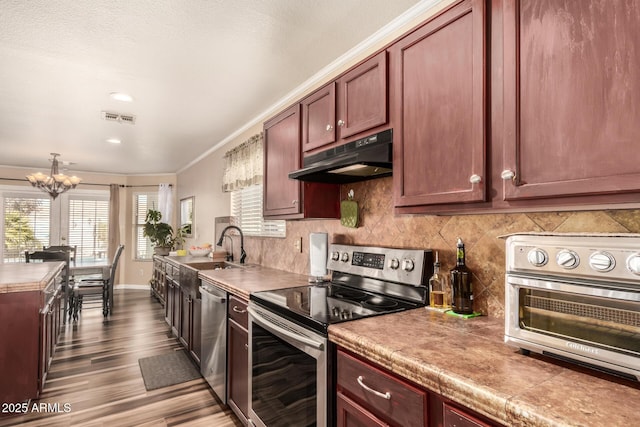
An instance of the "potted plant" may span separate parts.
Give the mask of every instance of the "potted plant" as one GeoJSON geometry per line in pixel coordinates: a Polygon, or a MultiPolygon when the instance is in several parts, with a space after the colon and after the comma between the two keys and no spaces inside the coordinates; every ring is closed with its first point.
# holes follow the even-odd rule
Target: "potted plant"
{"type": "Polygon", "coordinates": [[[158,255],[168,255],[176,242],[176,237],[174,236],[172,226],[161,221],[162,216],[159,210],[149,209],[146,216],[143,231],[143,236],[148,237],[150,241],[154,246],[154,253],[158,255]]]}

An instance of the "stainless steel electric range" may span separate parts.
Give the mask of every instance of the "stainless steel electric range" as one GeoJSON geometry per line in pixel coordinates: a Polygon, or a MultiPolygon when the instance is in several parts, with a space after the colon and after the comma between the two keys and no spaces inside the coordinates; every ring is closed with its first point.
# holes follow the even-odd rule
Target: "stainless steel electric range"
{"type": "Polygon", "coordinates": [[[343,245],[334,244],[329,247],[328,269],[332,272],[330,281],[307,286],[253,293],[250,298],[249,308],[250,328],[249,360],[250,370],[249,393],[250,399],[249,420],[253,425],[270,427],[279,426],[325,426],[334,424],[334,373],[335,350],[327,338],[328,327],[332,324],[422,307],[428,303],[428,280],[433,270],[432,251],[343,245]]]}

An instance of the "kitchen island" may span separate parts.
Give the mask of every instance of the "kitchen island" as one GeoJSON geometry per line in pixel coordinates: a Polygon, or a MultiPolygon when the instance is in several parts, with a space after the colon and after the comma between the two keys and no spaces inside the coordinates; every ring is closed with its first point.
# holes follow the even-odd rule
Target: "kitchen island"
{"type": "Polygon", "coordinates": [[[63,294],[61,275],[65,262],[46,262],[44,263],[0,263],[0,379],[0,401],[4,403],[17,403],[36,398],[42,390],[59,335],[61,320],[64,315],[62,302],[63,294]]]}
{"type": "Polygon", "coordinates": [[[637,405],[640,400],[640,384],[536,355],[522,356],[517,349],[503,344],[504,326],[503,320],[484,317],[463,319],[425,308],[338,324],[329,326],[329,339],[343,348],[392,373],[503,425],[514,426],[609,426],[638,425],[640,421],[637,405]]]}

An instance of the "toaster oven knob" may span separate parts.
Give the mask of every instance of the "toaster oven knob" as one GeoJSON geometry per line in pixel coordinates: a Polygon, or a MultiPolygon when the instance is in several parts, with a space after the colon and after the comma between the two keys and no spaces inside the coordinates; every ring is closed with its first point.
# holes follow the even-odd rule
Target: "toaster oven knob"
{"type": "Polygon", "coordinates": [[[527,258],[530,264],[537,267],[541,267],[547,264],[548,260],[548,255],[543,249],[535,248],[528,252],[527,258]]]}
{"type": "Polygon", "coordinates": [[[347,262],[349,260],[349,256],[348,252],[343,252],[341,255],[341,261],[343,262],[347,262]]]}
{"type": "Polygon", "coordinates": [[[409,272],[413,270],[414,268],[414,264],[413,260],[409,259],[404,259],[402,263],[402,269],[405,271],[409,272]]]}
{"type": "Polygon", "coordinates": [[[389,262],[389,268],[392,268],[390,269],[395,270],[399,268],[400,264],[399,260],[396,258],[391,258],[389,262]]]}
{"type": "Polygon", "coordinates": [[[636,275],[640,275],[640,253],[633,253],[627,260],[627,267],[629,271],[636,275]]]}
{"type": "Polygon", "coordinates": [[[599,251],[592,254],[589,259],[589,264],[594,271],[601,272],[607,272],[612,270],[615,266],[615,259],[610,253],[604,252],[599,251]]]}
{"type": "Polygon", "coordinates": [[[556,261],[559,266],[566,269],[572,269],[576,268],[579,264],[579,259],[578,254],[570,250],[564,249],[558,252],[556,256],[556,261]]]}
{"type": "Polygon", "coordinates": [[[331,255],[331,259],[334,261],[338,261],[340,257],[340,255],[338,251],[333,251],[331,255]]]}

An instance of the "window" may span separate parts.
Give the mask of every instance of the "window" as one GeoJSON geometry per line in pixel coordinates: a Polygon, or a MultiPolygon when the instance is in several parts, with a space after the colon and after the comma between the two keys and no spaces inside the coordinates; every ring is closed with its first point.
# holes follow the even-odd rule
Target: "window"
{"type": "Polygon", "coordinates": [[[107,256],[109,224],[109,203],[108,196],[100,198],[94,197],[70,196],[69,203],[69,215],[68,246],[77,246],[76,255],[78,260],[93,261],[103,259],[107,256]]]}
{"type": "Polygon", "coordinates": [[[50,241],[50,219],[51,203],[48,196],[15,195],[5,194],[3,198],[4,238],[4,246],[3,257],[5,262],[24,262],[24,251],[42,250],[42,246],[48,246],[50,241]]]}
{"type": "Polygon", "coordinates": [[[240,227],[245,235],[254,236],[277,237],[285,237],[286,233],[286,224],[284,220],[264,220],[262,216],[263,212],[263,188],[262,184],[257,184],[238,190],[231,192],[231,213],[236,219],[236,225],[240,227]]]}
{"type": "Polygon", "coordinates": [[[134,195],[134,204],[135,208],[134,213],[135,235],[134,236],[136,251],[135,259],[140,260],[151,260],[153,255],[153,247],[147,237],[144,237],[143,232],[145,220],[147,212],[150,208],[157,209],[158,201],[158,194],[157,193],[139,193],[134,195]]]}

